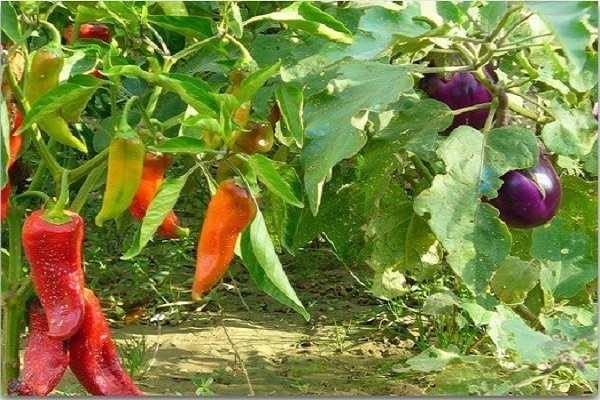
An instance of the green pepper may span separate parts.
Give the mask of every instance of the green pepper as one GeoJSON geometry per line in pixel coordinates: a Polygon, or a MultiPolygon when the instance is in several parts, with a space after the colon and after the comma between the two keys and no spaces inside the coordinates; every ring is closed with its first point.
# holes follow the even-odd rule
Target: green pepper
{"type": "MultiPolygon", "coordinates": [[[[32,104],[42,95],[52,88],[58,85],[60,73],[64,64],[64,58],[59,47],[48,45],[37,50],[33,55],[29,72],[26,76],[25,85],[25,92],[27,100],[32,104]]],[[[72,147],[84,153],[88,153],[86,144],[74,136],[71,132],[67,124],[61,116],[58,110],[41,118],[38,122],[38,126],[49,136],[58,142],[72,147]]]]}
{"type": "Polygon", "coordinates": [[[123,112],[120,125],[115,135],[111,140],[109,147],[108,169],[106,186],[101,209],[95,219],[96,225],[101,226],[107,220],[119,217],[130,205],[138,189],[142,177],[145,149],[143,144],[134,129],[131,128],[127,122],[127,114],[137,97],[133,97],[127,103],[123,112]]]}

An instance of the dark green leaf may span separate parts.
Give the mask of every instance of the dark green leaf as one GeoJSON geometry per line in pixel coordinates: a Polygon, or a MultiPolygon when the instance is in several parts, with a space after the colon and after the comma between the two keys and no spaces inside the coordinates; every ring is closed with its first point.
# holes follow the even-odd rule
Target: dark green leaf
{"type": "Polygon", "coordinates": [[[268,79],[274,76],[279,72],[280,62],[278,62],[271,66],[260,69],[254,72],[244,79],[240,85],[240,89],[236,97],[240,103],[250,100],[257,91],[264,86],[268,79]]]}
{"type": "Polygon", "coordinates": [[[172,153],[197,154],[207,152],[217,153],[217,151],[209,147],[203,140],[185,136],[180,136],[165,141],[158,145],[151,147],[159,152],[172,153]]]}
{"type": "MultiPolygon", "coordinates": [[[[305,187],[311,209],[314,215],[318,212],[324,182],[333,167],[340,161],[354,156],[366,143],[366,133],[353,125],[353,119],[357,113],[367,111],[381,112],[392,102],[397,100],[401,92],[411,89],[414,82],[408,73],[411,67],[370,62],[346,61],[340,65],[336,78],[330,81],[326,90],[310,97],[307,101],[305,109],[306,141],[301,153],[301,161],[306,171],[304,177],[305,187]]],[[[360,126],[360,122],[354,122],[360,126]]]]}
{"type": "Polygon", "coordinates": [[[81,104],[85,104],[96,90],[108,82],[86,75],[75,75],[68,80],[49,90],[37,99],[25,117],[20,130],[23,131],[27,129],[34,123],[44,116],[55,112],[65,107],[68,111],[67,115],[72,116],[76,113],[82,110],[81,104]]]}
{"type": "Polygon", "coordinates": [[[285,163],[274,161],[260,154],[255,154],[248,159],[249,164],[252,168],[261,182],[272,192],[286,202],[300,208],[305,207],[301,200],[302,193],[295,193],[294,188],[300,185],[289,184],[280,174],[279,170],[287,170],[288,174],[294,174],[296,182],[301,183],[294,170],[285,163]]]}
{"type": "Polygon", "coordinates": [[[304,141],[304,122],[303,118],[304,98],[302,91],[291,85],[280,85],[275,92],[277,103],[281,113],[281,118],[287,129],[292,135],[298,147],[302,148],[304,141]]]}
{"type": "Polygon", "coordinates": [[[259,288],[279,302],[291,308],[299,313],[308,321],[310,317],[291,286],[275,251],[261,212],[257,209],[257,214],[250,226],[243,231],[241,236],[239,249],[241,257],[252,278],[259,288]]]}
{"type": "Polygon", "coordinates": [[[186,36],[194,38],[205,38],[213,35],[212,26],[212,21],[208,18],[196,16],[179,16],[157,15],[148,15],[148,21],[152,24],[159,26],[167,30],[186,36]]]}
{"type": "Polygon", "coordinates": [[[311,34],[336,42],[347,44],[352,43],[352,34],[343,23],[337,20],[333,17],[317,8],[309,2],[297,2],[281,10],[249,19],[246,23],[268,20],[285,23],[292,28],[303,30],[311,34]]]}
{"type": "Polygon", "coordinates": [[[18,21],[17,14],[11,2],[7,1],[2,1],[0,4],[0,26],[2,27],[2,31],[14,42],[19,43],[21,42],[21,35],[18,21]]]}
{"type": "Polygon", "coordinates": [[[150,204],[142,221],[135,235],[131,246],[121,259],[128,260],[138,255],[151,239],[156,231],[163,221],[170,210],[172,210],[179,197],[181,191],[189,176],[194,172],[195,168],[192,168],[184,175],[180,177],[167,177],[162,183],[156,195],[150,204]]]}

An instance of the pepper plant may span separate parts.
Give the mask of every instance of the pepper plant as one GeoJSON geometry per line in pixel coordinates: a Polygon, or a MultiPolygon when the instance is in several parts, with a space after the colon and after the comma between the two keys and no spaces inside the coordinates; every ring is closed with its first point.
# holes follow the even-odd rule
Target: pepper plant
{"type": "MultiPolygon", "coordinates": [[[[18,363],[19,338],[33,314],[25,315],[29,305],[38,296],[49,324],[50,339],[86,343],[107,325],[97,310],[72,321],[71,330],[57,334],[55,308],[66,307],[65,321],[84,307],[84,283],[77,284],[67,302],[53,297],[73,281],[58,278],[68,258],[77,275],[81,272],[79,250],[46,243],[69,254],[55,254],[41,248],[48,235],[32,236],[26,221],[35,216],[58,232],[92,204],[103,204],[95,220],[83,221],[91,230],[115,223],[131,235],[122,260],[138,259],[156,235],[173,240],[188,235],[187,225],[201,226],[192,299],[199,300],[218,283],[236,253],[259,288],[308,320],[309,314],[288,279],[279,255],[292,255],[321,238],[342,262],[366,263],[374,270],[370,293],[386,302],[404,298],[419,284],[446,274],[454,284],[440,287],[417,310],[429,317],[455,315],[455,328],[480,330],[481,338],[463,349],[430,347],[398,369],[397,373],[440,372],[432,394],[542,394],[557,391],[596,393],[597,357],[597,122],[591,110],[597,101],[597,2],[321,2],[179,2],[175,1],[21,2],[2,1],[2,230],[2,391],[6,394],[9,380],[29,379],[18,363]],[[208,212],[192,210],[196,219],[178,219],[178,197],[187,190],[207,193],[208,212]],[[24,180],[15,173],[15,162],[27,166],[32,175],[24,180]],[[486,365],[487,376],[474,376],[472,365],[486,365]],[[461,375],[473,380],[462,386],[451,383],[461,375]],[[126,213],[132,213],[137,222],[127,222],[126,213]]],[[[114,351],[107,351],[116,372],[103,387],[81,363],[92,356],[78,347],[70,367],[91,394],[141,394],[119,364],[114,351]]],[[[37,394],[53,390],[46,385],[37,394]]]]}

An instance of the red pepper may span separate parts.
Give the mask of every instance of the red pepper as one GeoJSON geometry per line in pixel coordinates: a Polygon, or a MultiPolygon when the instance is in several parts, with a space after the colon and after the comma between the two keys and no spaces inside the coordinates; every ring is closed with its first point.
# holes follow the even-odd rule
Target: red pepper
{"type": "MultiPolygon", "coordinates": [[[[141,182],[129,208],[134,218],[140,221],[143,219],[150,204],[154,198],[164,178],[165,171],[172,163],[172,157],[164,154],[157,155],[150,153],[146,153],[144,157],[141,182]]],[[[187,230],[179,227],[177,215],[171,209],[159,227],[158,232],[161,236],[171,239],[187,236],[187,230]]]]}
{"type": "Polygon", "coordinates": [[[199,240],[197,252],[197,261],[192,293],[192,297],[195,301],[204,293],[211,289],[221,278],[226,271],[234,255],[235,245],[239,235],[252,219],[255,213],[255,205],[251,195],[248,190],[237,186],[234,179],[227,179],[220,183],[215,195],[209,203],[199,240]]]}
{"type": "Polygon", "coordinates": [[[118,360],[117,352],[111,338],[109,327],[104,317],[100,302],[93,292],[86,288],[84,292],[85,302],[85,319],[79,330],[69,341],[70,367],[79,381],[90,394],[98,396],[140,396],[144,394],[134,383],[118,360]]]}
{"type": "Polygon", "coordinates": [[[10,151],[8,163],[6,168],[10,168],[17,159],[22,147],[23,139],[23,135],[13,135],[19,129],[22,124],[23,120],[23,115],[17,108],[14,114],[14,118],[12,126],[10,131],[9,142],[10,151]]]}
{"type": "MultiPolygon", "coordinates": [[[[100,24],[81,24],[79,31],[79,39],[98,39],[106,43],[110,43],[111,39],[111,34],[109,29],[106,25],[100,24]]],[[[69,26],[64,30],[63,36],[67,42],[67,43],[71,43],[72,36],[73,26],[69,26]]],[[[89,73],[93,76],[99,79],[103,79],[105,77],[96,69],[94,69],[89,73]]]]}
{"type": "MultiPolygon", "coordinates": [[[[15,109],[13,123],[10,131],[9,142],[9,157],[7,165],[7,169],[13,165],[17,158],[21,150],[23,141],[23,135],[13,135],[21,126],[23,119],[22,113],[17,109],[15,109]]],[[[5,220],[8,210],[8,199],[11,189],[10,182],[7,182],[0,194],[0,209],[1,213],[0,217],[1,221],[5,220]]]]}
{"type": "Polygon", "coordinates": [[[83,297],[84,277],[81,261],[81,250],[84,234],[84,227],[82,218],[73,212],[65,211],[66,215],[71,218],[70,222],[57,225],[44,219],[45,210],[36,210],[25,221],[22,231],[22,241],[26,256],[30,264],[33,284],[48,319],[49,329],[48,336],[53,339],[62,340],[69,338],[76,333],[83,321],[84,311],[84,301],[83,297]]]}
{"type": "Polygon", "coordinates": [[[48,322],[39,301],[35,299],[31,304],[29,313],[30,323],[29,335],[25,349],[23,370],[21,376],[21,380],[10,380],[8,386],[8,393],[30,396],[45,396],[54,389],[63,376],[69,364],[69,358],[67,342],[54,340],[48,337],[48,322]]]}
{"type": "MultiPolygon", "coordinates": [[[[106,43],[110,43],[111,37],[110,31],[106,25],[100,24],[81,24],[79,30],[79,39],[98,39],[106,43]]],[[[63,36],[68,43],[72,42],[71,41],[73,26],[69,26],[64,30],[63,36]]]]}

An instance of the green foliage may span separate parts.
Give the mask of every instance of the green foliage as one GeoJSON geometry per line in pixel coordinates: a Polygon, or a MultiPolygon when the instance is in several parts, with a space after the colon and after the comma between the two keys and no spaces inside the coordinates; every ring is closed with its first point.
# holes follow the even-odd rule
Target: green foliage
{"type": "MultiPolygon", "coordinates": [[[[297,254],[315,247],[326,247],[344,264],[366,264],[372,268],[371,294],[386,302],[395,314],[414,317],[420,333],[412,337],[423,352],[394,369],[399,374],[430,374],[431,395],[521,395],[565,393],[573,387],[593,392],[597,360],[585,357],[597,351],[597,296],[591,290],[597,281],[597,167],[598,125],[591,112],[597,97],[597,4],[593,2],[286,2],[187,2],[176,8],[153,2],[101,2],[94,6],[67,2],[31,4],[3,1],[2,6],[2,45],[30,53],[50,41],[53,32],[36,22],[43,18],[60,30],[73,23],[101,22],[111,28],[112,42],[78,41],[63,46],[68,58],[59,84],[30,105],[22,104],[16,89],[16,103],[26,112],[22,132],[34,145],[25,147],[24,164],[38,169],[29,185],[17,189],[27,195],[10,199],[18,211],[42,207],[30,192],[41,191],[53,195],[61,167],[69,168],[72,193],[81,188],[79,180],[106,162],[102,155],[76,156],[63,146],[40,142],[34,125],[45,116],[60,110],[76,132],[99,153],[107,146],[123,103],[134,95],[142,99],[131,120],[150,151],[174,154],[176,162],[140,224],[133,228],[126,218],[100,232],[95,228],[87,235],[94,243],[107,233],[112,257],[98,249],[93,267],[99,269],[90,286],[109,280],[121,294],[139,278],[147,292],[175,303],[187,288],[194,264],[194,242],[182,239],[158,256],[161,266],[154,266],[152,249],[163,248],[154,234],[163,218],[176,205],[201,227],[201,213],[215,187],[214,172],[218,163],[233,157],[246,163],[251,173],[236,178],[256,196],[257,215],[238,240],[236,251],[259,289],[309,320],[310,316],[288,278],[279,253],[297,254]],[[564,188],[559,214],[548,223],[530,230],[509,228],[486,200],[496,197],[506,171],[533,167],[538,161],[538,141],[546,145],[564,188]],[[464,125],[446,133],[458,111],[425,95],[422,84],[430,73],[450,74],[457,71],[471,73],[493,92],[492,114],[507,113],[507,127],[491,118],[481,131],[464,125]],[[236,154],[235,137],[244,127],[234,115],[242,104],[251,104],[250,121],[265,122],[276,103],[282,117],[273,121],[276,142],[272,151],[259,155],[236,154]],[[240,67],[250,74],[234,90],[230,77],[240,67]],[[499,79],[488,80],[480,67],[493,65],[499,79]],[[96,79],[87,74],[98,68],[107,79],[96,79]],[[111,267],[124,274],[119,281],[107,271],[111,267]],[[171,262],[184,266],[175,276],[171,262]]],[[[7,182],[8,131],[7,102],[2,100],[2,186],[7,182]]],[[[91,214],[99,201],[98,188],[82,186],[76,205],[91,214]]],[[[18,290],[20,273],[8,272],[3,266],[3,287],[18,290]]],[[[194,379],[199,395],[212,395],[213,377],[194,379]]],[[[143,342],[130,346],[131,371],[141,364],[143,342]]],[[[124,309],[112,301],[111,311],[122,317],[124,309]]],[[[18,239],[12,238],[11,252],[20,249],[18,239]]]]}

